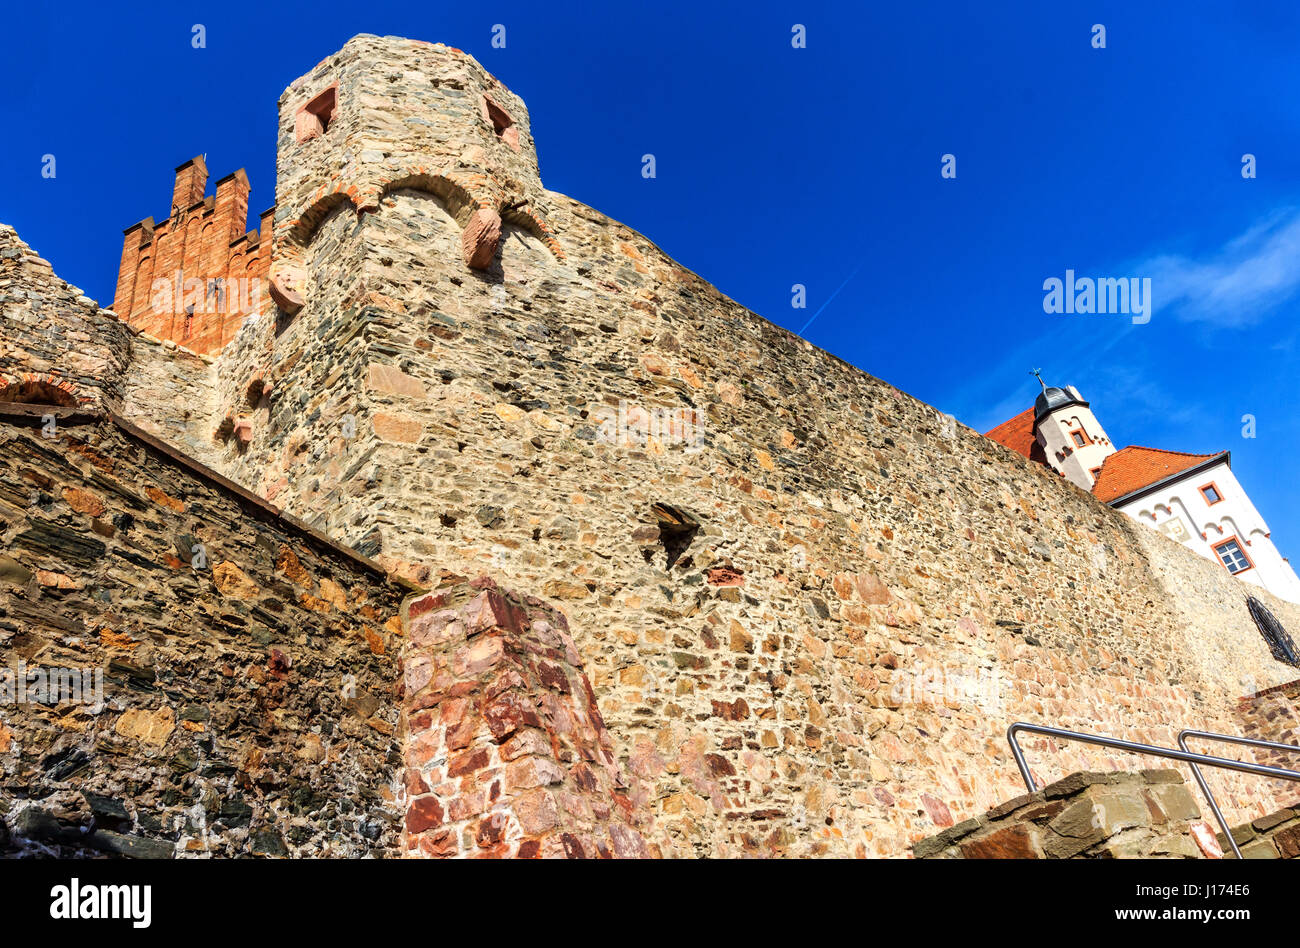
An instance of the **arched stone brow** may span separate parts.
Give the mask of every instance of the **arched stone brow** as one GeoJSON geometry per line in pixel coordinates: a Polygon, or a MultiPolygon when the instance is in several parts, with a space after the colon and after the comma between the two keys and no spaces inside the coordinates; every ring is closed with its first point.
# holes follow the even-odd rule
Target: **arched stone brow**
{"type": "Polygon", "coordinates": [[[665,569],[671,569],[687,550],[702,525],[699,520],[680,508],[664,503],[654,503],[651,508],[651,512],[657,522],[659,530],[659,541],[666,553],[665,569]]]}

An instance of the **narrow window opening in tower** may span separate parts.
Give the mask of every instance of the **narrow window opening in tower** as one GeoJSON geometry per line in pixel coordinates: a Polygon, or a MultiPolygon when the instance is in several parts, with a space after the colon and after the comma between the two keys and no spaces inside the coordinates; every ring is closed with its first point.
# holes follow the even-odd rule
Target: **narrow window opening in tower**
{"type": "Polygon", "coordinates": [[[488,117],[498,138],[515,150],[519,148],[518,130],[510,116],[492,100],[485,97],[484,101],[488,117]]]}
{"type": "Polygon", "coordinates": [[[309,141],[324,134],[334,120],[337,103],[337,85],[332,85],[299,109],[295,121],[295,130],[298,143],[309,141]]]}
{"type": "Polygon", "coordinates": [[[666,553],[665,569],[671,569],[687,550],[701,526],[698,520],[681,509],[662,503],[652,505],[651,511],[659,526],[660,542],[666,553]]]}

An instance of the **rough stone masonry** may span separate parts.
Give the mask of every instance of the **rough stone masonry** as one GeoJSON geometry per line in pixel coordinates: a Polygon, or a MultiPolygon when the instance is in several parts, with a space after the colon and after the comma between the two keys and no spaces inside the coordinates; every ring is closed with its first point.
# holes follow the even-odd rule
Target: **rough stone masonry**
{"type": "MultiPolygon", "coordinates": [[[[1,369],[5,400],[101,411],[94,450],[123,474],[122,488],[157,531],[152,550],[125,548],[183,592],[173,609],[112,608],[156,652],[137,678],[182,682],[150,693],[149,715],[201,713],[218,755],[252,811],[247,825],[217,834],[219,852],[252,852],[254,832],[277,830],[287,851],[444,855],[891,856],[1020,792],[1003,732],[1021,718],[1170,746],[1179,727],[1263,734],[1295,717],[1294,690],[1270,691],[1268,713],[1253,713],[1253,695],[1297,676],[1271,656],[1232,577],[1035,465],[734,303],[629,228],[542,185],[527,107],[464,53],[441,45],[362,34],[292,83],[279,100],[276,203],[257,240],[259,267],[270,240],[269,300],[261,310],[205,329],[203,352],[187,350],[176,320],[116,320],[64,283],[9,230],[0,231],[1,369]],[[152,501],[138,437],[167,446],[230,504],[242,489],[263,503],[274,537],[226,544],[224,577],[164,558],[167,530],[196,535],[152,501]],[[279,666],[264,645],[300,661],[281,639],[292,638],[320,689],[338,688],[315,669],[364,663],[377,704],[365,718],[394,725],[390,745],[322,690],[318,712],[251,718],[228,708],[227,686],[256,696],[279,666]],[[344,605],[284,572],[277,551],[323,537],[348,552],[331,570],[344,605]],[[227,678],[196,680],[183,663],[218,647],[211,610],[267,628],[240,646],[227,678]],[[267,625],[268,599],[317,617],[307,602],[329,601],[337,630],[267,625]],[[395,622],[394,583],[446,601],[395,622]],[[276,779],[262,782],[242,763],[255,746],[276,779]],[[515,606],[479,623],[486,599],[490,593],[515,606]],[[316,795],[294,808],[292,779],[308,779],[316,795]],[[360,596],[376,615],[350,620],[360,596]]],[[[115,601],[98,547],[50,539],[79,529],[81,491],[110,502],[81,434],[52,446],[24,427],[5,442],[39,446],[71,467],[56,479],[35,458],[7,463],[0,525],[11,582],[0,586],[0,656],[40,659],[74,633],[59,624],[115,601]],[[40,572],[62,574],[77,591],[41,582],[40,572]]],[[[9,812],[40,806],[65,832],[82,811],[76,794],[108,795],[131,816],[130,831],[189,852],[207,777],[166,777],[160,756],[180,754],[196,732],[174,727],[157,745],[73,712],[74,731],[23,719],[23,740],[0,740],[9,812]],[[57,738],[97,764],[101,790],[46,759],[57,738]],[[144,766],[154,795],[111,775],[144,766]]],[[[1025,743],[1039,777],[1153,765],[1090,748],[1025,743]]],[[[1219,801],[1238,824],[1292,805],[1287,791],[1244,776],[1219,775],[1219,801]]],[[[204,488],[180,481],[158,489],[190,512],[204,488]]],[[[203,221],[202,192],[187,178],[183,213],[203,221]]],[[[1262,595],[1284,625],[1300,629],[1300,609],[1262,595]]],[[[199,244],[220,274],[230,273],[231,257],[199,244]]],[[[101,632],[94,662],[120,660],[101,632]]],[[[135,707],[119,689],[110,716],[135,707]]]]}

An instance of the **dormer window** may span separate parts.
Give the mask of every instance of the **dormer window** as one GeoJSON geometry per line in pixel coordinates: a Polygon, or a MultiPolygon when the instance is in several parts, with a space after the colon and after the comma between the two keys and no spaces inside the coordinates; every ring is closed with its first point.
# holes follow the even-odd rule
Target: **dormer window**
{"type": "Polygon", "coordinates": [[[298,144],[309,141],[324,134],[334,120],[337,104],[337,83],[325,90],[299,109],[295,122],[295,133],[298,144]]]}

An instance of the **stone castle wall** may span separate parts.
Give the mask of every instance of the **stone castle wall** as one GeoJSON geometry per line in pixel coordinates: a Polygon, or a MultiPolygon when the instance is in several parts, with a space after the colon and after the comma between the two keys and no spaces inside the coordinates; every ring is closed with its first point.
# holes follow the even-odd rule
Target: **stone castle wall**
{"type": "Polygon", "coordinates": [[[57,409],[55,432],[9,405],[0,408],[0,852],[67,856],[98,852],[159,858],[181,855],[383,855],[400,851],[403,809],[399,607],[409,588],[390,583],[374,565],[279,516],[265,504],[191,464],[128,423],[57,409]],[[97,673],[78,690],[33,700],[31,690],[59,668],[97,673]]]}
{"type": "MultiPolygon", "coordinates": [[[[408,580],[432,587],[444,571],[479,576],[543,597],[563,611],[646,845],[666,855],[905,855],[914,842],[1015,794],[1020,780],[1002,735],[1019,718],[1167,745],[1183,725],[1236,733],[1241,680],[1269,688],[1295,676],[1269,655],[1245,610],[1242,584],[1044,470],[738,306],[630,229],[541,185],[524,106],[463,53],[403,40],[360,36],[288,89],[281,101],[273,280],[284,306],[246,325],[212,366],[212,462],[222,473],[408,580]],[[302,116],[332,88],[335,108],[318,128],[302,116]]],[[[1093,748],[1024,742],[1039,777],[1135,764],[1093,748]]],[[[1251,778],[1222,775],[1220,803],[1240,822],[1290,803],[1251,778]]],[[[156,382],[137,387],[131,415],[143,426],[192,428],[152,395],[156,382]]],[[[1300,629],[1300,608],[1261,596],[1285,625],[1300,629]]]]}
{"type": "Polygon", "coordinates": [[[109,312],[101,309],[77,288],[58,278],[50,265],[19,238],[13,228],[0,224],[0,402],[29,402],[94,408],[123,399],[125,370],[132,358],[132,333],[109,312]]]}

